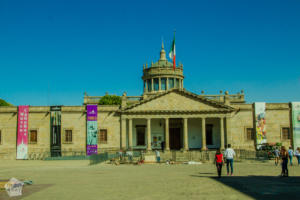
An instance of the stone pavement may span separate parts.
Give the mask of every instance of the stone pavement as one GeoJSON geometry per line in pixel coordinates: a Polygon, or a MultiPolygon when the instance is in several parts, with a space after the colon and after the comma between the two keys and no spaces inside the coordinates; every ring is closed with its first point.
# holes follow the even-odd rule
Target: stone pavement
{"type": "MultiPolygon", "coordinates": [[[[162,199],[166,200],[201,199],[295,199],[299,198],[300,179],[300,166],[289,167],[291,177],[287,178],[277,177],[280,173],[280,166],[275,167],[273,161],[267,162],[251,162],[235,163],[235,172],[234,176],[225,176],[220,179],[216,178],[216,169],[213,164],[191,165],[180,164],[176,165],[156,164],[140,165],[121,165],[117,166],[108,164],[102,164],[89,166],[87,161],[4,161],[0,163],[0,175],[1,179],[8,179],[12,177],[19,179],[31,180],[35,183],[31,186],[26,186],[22,198],[26,200],[68,199],[72,200],[83,199],[91,200],[95,199],[106,200],[122,199],[139,200],[162,199]]],[[[0,191],[0,199],[9,199],[4,191],[0,191]]],[[[225,174],[225,167],[222,172],[225,174]]]]}

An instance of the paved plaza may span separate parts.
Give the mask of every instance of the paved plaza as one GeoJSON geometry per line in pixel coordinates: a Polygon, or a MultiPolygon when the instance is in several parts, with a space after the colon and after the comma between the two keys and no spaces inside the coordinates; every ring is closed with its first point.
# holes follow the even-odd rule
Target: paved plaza
{"type": "MultiPolygon", "coordinates": [[[[119,200],[123,199],[138,200],[163,199],[177,200],[190,199],[188,200],[199,199],[295,199],[299,198],[300,178],[300,166],[289,167],[290,173],[290,178],[285,178],[277,177],[280,173],[280,166],[274,166],[273,161],[265,162],[251,162],[235,163],[235,172],[234,176],[225,176],[219,179],[216,176],[216,170],[213,164],[207,163],[200,165],[190,165],[182,164],[172,165],[160,164],[128,165],[121,165],[117,166],[109,164],[101,164],[90,166],[88,161],[2,161],[0,163],[0,175],[1,179],[8,179],[12,177],[23,180],[31,180],[35,183],[31,186],[27,186],[23,189],[24,194],[21,199],[27,200],[41,200],[65,199],[75,200],[79,199],[96,200],[119,200]]],[[[0,199],[9,199],[5,191],[0,191],[0,199]]],[[[225,167],[222,173],[225,175],[225,167]]],[[[12,199],[19,199],[21,198],[9,198],[12,199]]]]}

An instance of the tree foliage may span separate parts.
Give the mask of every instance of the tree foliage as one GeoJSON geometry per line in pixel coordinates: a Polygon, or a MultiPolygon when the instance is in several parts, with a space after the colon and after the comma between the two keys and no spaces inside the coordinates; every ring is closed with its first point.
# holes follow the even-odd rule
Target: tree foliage
{"type": "Polygon", "coordinates": [[[11,106],[11,104],[7,103],[5,100],[1,99],[0,100],[0,106],[11,106]]]}
{"type": "Polygon", "coordinates": [[[104,96],[100,99],[98,104],[101,105],[121,105],[121,98],[120,96],[112,95],[106,95],[104,96]]]}

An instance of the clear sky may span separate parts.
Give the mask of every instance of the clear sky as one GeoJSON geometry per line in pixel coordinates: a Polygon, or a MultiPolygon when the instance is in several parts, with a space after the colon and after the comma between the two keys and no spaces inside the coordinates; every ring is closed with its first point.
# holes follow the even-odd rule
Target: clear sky
{"type": "Polygon", "coordinates": [[[107,93],[121,95],[125,90],[129,96],[141,95],[143,90],[142,75],[142,67],[144,63],[158,60],[162,36],[168,53],[173,37],[173,32],[176,28],[176,45],[177,61],[183,62],[185,79],[184,84],[186,89],[197,94],[204,90],[206,94],[219,94],[220,90],[228,90],[230,94],[244,90],[247,102],[263,101],[270,102],[281,102],[300,101],[300,0],[269,1],[241,0],[234,1],[228,0],[186,1],[140,0],[80,1],[72,0],[28,1],[0,0],[0,97],[15,105],[82,105],[85,90],[91,96],[101,96],[107,93]]]}

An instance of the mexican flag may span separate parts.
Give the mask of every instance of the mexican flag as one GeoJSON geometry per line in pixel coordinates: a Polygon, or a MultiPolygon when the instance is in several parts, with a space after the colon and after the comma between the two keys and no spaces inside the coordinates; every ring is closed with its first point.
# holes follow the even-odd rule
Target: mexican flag
{"type": "Polygon", "coordinates": [[[173,61],[173,68],[175,71],[176,65],[176,56],[175,41],[175,34],[174,37],[171,48],[169,55],[170,59],[174,60],[173,61]]]}

